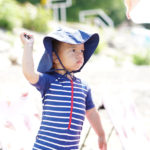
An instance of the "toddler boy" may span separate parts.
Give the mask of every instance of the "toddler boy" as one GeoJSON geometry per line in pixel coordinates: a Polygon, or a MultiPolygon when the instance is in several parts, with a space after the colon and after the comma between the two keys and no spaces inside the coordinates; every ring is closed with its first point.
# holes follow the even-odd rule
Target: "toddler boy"
{"type": "Polygon", "coordinates": [[[23,60],[22,65],[24,74],[27,80],[41,92],[43,105],[43,109],[41,125],[37,135],[36,140],[34,144],[33,150],[79,150],[79,145],[80,135],[85,117],[86,116],[98,136],[98,140],[99,148],[103,150],[107,150],[106,146],[105,135],[101,122],[100,117],[96,109],[91,96],[91,89],[83,82],[78,78],[74,76],[74,73],[78,72],[82,69],[94,52],[97,46],[99,41],[99,37],[96,33],[91,35],[80,30],[69,29],[63,28],[59,28],[59,29],[51,33],[43,39],[45,51],[40,61],[38,68],[38,74],[34,70],[34,66],[32,54],[33,44],[34,40],[33,36],[22,33],[21,35],[21,39],[24,46],[23,60]]]}

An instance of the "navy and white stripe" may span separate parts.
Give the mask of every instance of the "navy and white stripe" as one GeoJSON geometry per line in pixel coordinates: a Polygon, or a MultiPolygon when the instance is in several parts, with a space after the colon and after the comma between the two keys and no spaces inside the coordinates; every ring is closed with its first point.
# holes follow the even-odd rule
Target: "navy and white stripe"
{"type": "Polygon", "coordinates": [[[79,79],[75,79],[73,82],[73,106],[71,122],[70,121],[70,120],[71,106],[71,95],[72,89],[70,80],[66,78],[59,78],[54,81],[50,84],[49,88],[45,94],[43,101],[43,110],[41,126],[40,127],[33,150],[78,150],[79,147],[80,135],[85,117],[86,107],[86,99],[88,91],[87,86],[82,83],[79,79]],[[71,128],[68,128],[69,122],[70,122],[70,127],[71,128]]]}

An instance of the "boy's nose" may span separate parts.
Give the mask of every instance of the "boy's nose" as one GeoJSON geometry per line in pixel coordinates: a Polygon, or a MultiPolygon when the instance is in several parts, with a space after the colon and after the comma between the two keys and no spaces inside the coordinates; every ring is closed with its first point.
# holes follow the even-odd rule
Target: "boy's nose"
{"type": "Polygon", "coordinates": [[[77,59],[78,58],[82,59],[83,57],[83,53],[79,53],[81,52],[77,53],[76,57],[77,55],[77,59]]]}

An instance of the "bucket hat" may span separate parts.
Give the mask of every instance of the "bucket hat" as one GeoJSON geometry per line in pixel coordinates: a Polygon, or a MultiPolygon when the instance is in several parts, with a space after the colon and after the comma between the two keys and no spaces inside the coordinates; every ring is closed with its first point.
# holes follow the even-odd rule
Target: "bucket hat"
{"type": "Polygon", "coordinates": [[[87,62],[92,55],[96,49],[98,45],[99,41],[99,36],[97,33],[91,34],[85,32],[80,30],[77,30],[69,28],[58,28],[57,30],[52,32],[46,36],[44,37],[43,42],[45,49],[44,53],[39,63],[38,68],[37,70],[42,73],[47,73],[52,72],[52,68],[53,62],[52,53],[54,50],[52,44],[52,40],[59,40],[57,41],[64,42],[70,44],[84,44],[84,62],[82,66],[79,70],[73,71],[74,72],[79,72],[87,62]]]}

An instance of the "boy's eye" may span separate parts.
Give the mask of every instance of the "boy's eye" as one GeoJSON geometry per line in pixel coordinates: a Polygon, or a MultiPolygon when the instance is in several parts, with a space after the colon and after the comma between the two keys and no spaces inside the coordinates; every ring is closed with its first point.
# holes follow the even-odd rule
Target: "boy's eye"
{"type": "Polygon", "coordinates": [[[72,52],[75,52],[75,49],[72,49],[72,52]]]}
{"type": "Polygon", "coordinates": [[[84,50],[81,50],[82,53],[84,53],[84,50]]]}

